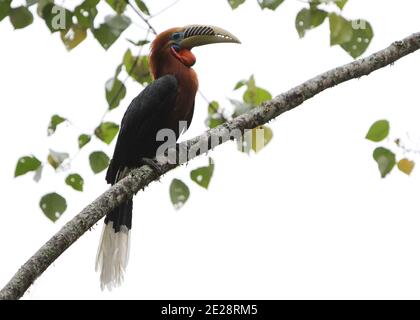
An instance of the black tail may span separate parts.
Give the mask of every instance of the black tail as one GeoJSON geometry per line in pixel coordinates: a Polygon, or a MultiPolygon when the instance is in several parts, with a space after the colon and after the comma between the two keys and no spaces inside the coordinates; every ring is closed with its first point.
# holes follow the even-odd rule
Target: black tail
{"type": "MultiPolygon", "coordinates": [[[[132,217],[132,212],[133,204],[132,199],[130,199],[106,215],[105,220],[105,224],[112,222],[113,229],[117,232],[124,226],[129,230],[131,229],[132,217]]],[[[111,160],[107,173],[106,178],[107,182],[111,184],[115,184],[116,183],[127,175],[130,169],[124,167],[120,168],[116,168],[113,161],[111,160]]]]}
{"type": "Polygon", "coordinates": [[[121,228],[121,227],[125,226],[128,230],[131,230],[132,222],[132,213],[133,203],[132,199],[131,199],[126,202],[122,204],[106,215],[105,220],[105,224],[112,222],[112,225],[115,232],[120,232],[121,228]]]}

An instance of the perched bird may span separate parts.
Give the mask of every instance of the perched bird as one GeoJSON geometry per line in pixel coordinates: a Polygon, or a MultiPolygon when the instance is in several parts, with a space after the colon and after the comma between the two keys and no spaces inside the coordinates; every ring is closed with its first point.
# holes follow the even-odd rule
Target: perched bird
{"type": "MultiPolygon", "coordinates": [[[[183,121],[189,126],[193,117],[195,98],[198,87],[198,80],[195,72],[191,67],[195,64],[196,59],[191,49],[198,46],[215,43],[241,43],[236,37],[227,31],[214,26],[200,25],[191,25],[181,28],[173,28],[159,34],[152,43],[149,59],[150,71],[154,80],[131,102],[122,120],[118,137],[113,156],[106,175],[106,181],[110,184],[114,184],[126,176],[131,168],[138,167],[156,157],[156,153],[162,142],[155,138],[160,129],[170,129],[179,137],[178,122],[183,121]]],[[[107,214],[96,261],[96,270],[100,272],[101,287],[110,289],[121,284],[128,261],[133,204],[131,199],[107,214]]]]}

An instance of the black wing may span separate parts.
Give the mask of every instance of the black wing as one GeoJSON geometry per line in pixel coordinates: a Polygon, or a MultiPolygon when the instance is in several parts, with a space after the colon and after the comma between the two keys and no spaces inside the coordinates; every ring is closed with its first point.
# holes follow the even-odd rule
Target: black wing
{"type": "Polygon", "coordinates": [[[130,104],[122,119],[121,126],[113,156],[106,177],[108,183],[115,183],[117,173],[120,168],[127,167],[135,167],[141,164],[141,158],[145,157],[150,158],[154,158],[158,145],[156,141],[156,133],[161,129],[165,128],[167,116],[174,109],[178,88],[178,83],[175,77],[171,75],[166,75],[156,80],[147,86],[130,104]]]}

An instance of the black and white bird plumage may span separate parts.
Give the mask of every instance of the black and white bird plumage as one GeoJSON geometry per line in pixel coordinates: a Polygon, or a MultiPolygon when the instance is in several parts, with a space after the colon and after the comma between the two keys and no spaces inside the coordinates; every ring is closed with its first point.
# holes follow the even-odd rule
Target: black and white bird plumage
{"type": "MultiPolygon", "coordinates": [[[[113,156],[106,175],[106,181],[110,184],[114,184],[126,176],[131,168],[140,166],[144,158],[151,159],[155,158],[157,149],[162,142],[157,141],[156,136],[159,130],[169,128],[177,132],[176,128],[171,128],[172,121],[167,117],[174,112],[178,90],[178,81],[173,75],[166,75],[152,82],[131,102],[123,117],[113,156]]],[[[109,213],[106,217],[96,261],[96,270],[100,272],[101,287],[110,289],[121,284],[128,261],[129,253],[133,203],[131,199],[109,213]]]]}

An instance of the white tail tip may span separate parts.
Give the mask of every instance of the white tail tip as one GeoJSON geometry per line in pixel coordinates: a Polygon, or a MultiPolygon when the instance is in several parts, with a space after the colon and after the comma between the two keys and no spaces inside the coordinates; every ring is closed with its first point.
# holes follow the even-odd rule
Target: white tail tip
{"type": "Polygon", "coordinates": [[[100,277],[101,287],[102,291],[105,287],[109,290],[121,285],[128,262],[130,245],[130,230],[124,225],[120,226],[119,232],[115,232],[112,221],[109,221],[104,227],[102,233],[100,244],[98,250],[96,261],[96,271],[100,271],[100,277]]]}

